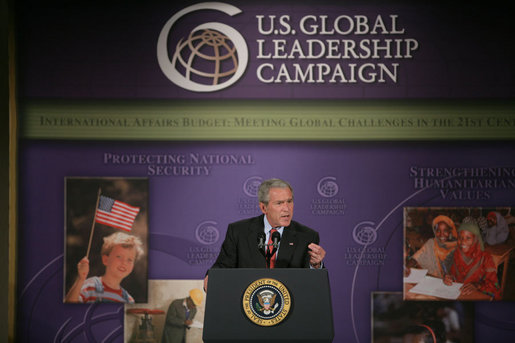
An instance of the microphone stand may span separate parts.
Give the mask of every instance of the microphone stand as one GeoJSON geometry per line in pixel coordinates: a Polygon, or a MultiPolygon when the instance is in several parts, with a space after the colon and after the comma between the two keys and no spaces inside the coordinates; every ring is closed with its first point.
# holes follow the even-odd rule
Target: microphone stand
{"type": "Polygon", "coordinates": [[[258,248],[261,254],[265,257],[266,263],[266,268],[270,270],[270,261],[272,257],[276,252],[278,248],[279,244],[279,240],[274,239],[274,243],[270,244],[265,244],[264,241],[264,237],[262,237],[258,236],[258,248]],[[273,245],[273,248],[271,252],[270,252],[268,248],[273,245]]]}
{"type": "Polygon", "coordinates": [[[267,267],[267,269],[270,269],[270,261],[272,257],[276,252],[278,248],[278,243],[272,243],[271,245],[267,245],[267,248],[270,246],[273,246],[273,249],[271,253],[268,249],[267,250],[265,256],[267,267]]]}
{"type": "Polygon", "coordinates": [[[264,234],[263,237],[259,237],[258,242],[258,249],[262,255],[266,258],[265,249],[263,249],[267,246],[264,242],[264,238],[265,240],[264,234]]]}

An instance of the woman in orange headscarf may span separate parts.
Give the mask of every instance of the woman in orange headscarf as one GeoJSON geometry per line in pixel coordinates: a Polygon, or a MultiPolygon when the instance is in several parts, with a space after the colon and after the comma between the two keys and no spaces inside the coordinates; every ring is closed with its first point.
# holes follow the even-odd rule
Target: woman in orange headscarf
{"type": "Polygon", "coordinates": [[[461,290],[463,294],[469,294],[476,290],[478,290],[490,296],[496,300],[500,300],[501,296],[497,275],[497,269],[493,261],[491,254],[485,251],[479,228],[475,223],[464,223],[459,227],[458,246],[454,254],[453,261],[449,275],[445,275],[444,280],[445,284],[450,285],[454,281],[459,282],[464,284],[461,290]]]}
{"type": "Polygon", "coordinates": [[[429,275],[441,278],[448,273],[449,269],[452,264],[454,251],[457,245],[457,237],[458,237],[455,225],[452,219],[447,216],[439,215],[432,221],[432,226],[435,237],[428,239],[420,249],[416,251],[411,260],[407,262],[407,267],[413,267],[427,269],[429,275]]]}

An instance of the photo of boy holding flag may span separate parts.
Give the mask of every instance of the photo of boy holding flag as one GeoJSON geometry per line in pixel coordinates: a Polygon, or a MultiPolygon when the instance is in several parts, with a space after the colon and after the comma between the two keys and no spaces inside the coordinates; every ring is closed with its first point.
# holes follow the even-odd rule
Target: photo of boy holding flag
{"type": "MultiPolygon", "coordinates": [[[[133,227],[137,218],[142,215],[140,206],[134,206],[133,202],[137,203],[146,200],[146,192],[141,196],[132,196],[117,194],[112,191],[121,188],[127,190],[127,184],[131,185],[130,180],[120,179],[97,179],[99,185],[97,195],[95,210],[90,230],[86,255],[81,258],[75,268],[72,267],[72,258],[68,257],[67,261],[70,265],[67,269],[68,273],[75,275],[73,283],[67,289],[63,302],[68,303],[116,302],[125,303],[142,302],[136,300],[126,288],[122,286],[122,282],[133,273],[137,263],[144,254],[144,244],[137,234],[132,233],[133,227]],[[135,199],[130,204],[102,194],[104,187],[110,190],[109,194],[115,194],[117,198],[135,199]],[[99,255],[94,254],[90,257],[90,250],[101,251],[99,255]],[[95,236],[95,228],[98,224],[98,232],[95,236]]],[[[67,230],[67,246],[76,241],[85,241],[85,229],[77,229],[88,219],[75,213],[76,209],[68,209],[68,215],[74,218],[66,221],[79,232],[76,235],[67,230]]],[[[83,183],[89,184],[96,179],[72,179],[67,181],[67,191],[76,184],[78,188],[83,188],[83,183]]],[[[144,214],[144,231],[146,235],[146,214],[144,214]]],[[[72,202],[67,202],[68,207],[73,207],[72,202]]],[[[69,285],[71,275],[67,278],[69,285]]],[[[74,251],[76,256],[80,252],[74,251]]]]}

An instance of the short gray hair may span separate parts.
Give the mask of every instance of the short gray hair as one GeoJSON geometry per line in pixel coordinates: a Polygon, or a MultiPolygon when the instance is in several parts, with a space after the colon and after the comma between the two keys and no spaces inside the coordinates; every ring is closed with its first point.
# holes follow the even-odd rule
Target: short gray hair
{"type": "Polygon", "coordinates": [[[268,204],[269,200],[269,192],[271,188],[288,188],[291,192],[293,198],[293,189],[290,184],[286,181],[280,179],[274,178],[273,179],[269,179],[262,182],[259,187],[258,192],[258,201],[261,203],[268,204]]]}

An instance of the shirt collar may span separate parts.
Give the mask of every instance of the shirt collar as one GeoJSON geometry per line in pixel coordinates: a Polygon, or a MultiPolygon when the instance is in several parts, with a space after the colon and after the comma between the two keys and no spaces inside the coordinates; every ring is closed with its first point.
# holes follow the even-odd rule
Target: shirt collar
{"type": "MultiPolygon", "coordinates": [[[[267,236],[272,229],[272,227],[268,221],[266,215],[264,215],[264,231],[267,236]]],[[[280,233],[281,237],[284,229],[283,225],[282,227],[278,227],[274,228],[280,233]]]]}

